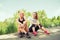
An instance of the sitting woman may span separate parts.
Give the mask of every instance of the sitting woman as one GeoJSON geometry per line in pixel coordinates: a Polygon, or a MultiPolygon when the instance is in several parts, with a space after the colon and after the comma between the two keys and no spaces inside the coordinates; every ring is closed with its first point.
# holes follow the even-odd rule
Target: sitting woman
{"type": "Polygon", "coordinates": [[[37,12],[33,12],[32,16],[33,14],[33,18],[31,19],[30,20],[31,24],[29,30],[31,32],[36,36],[37,35],[37,31],[38,29],[42,29],[46,34],[50,34],[49,33],[41,24],[39,24],[37,12]]]}
{"type": "Polygon", "coordinates": [[[25,34],[27,38],[30,38],[28,31],[29,31],[27,26],[27,22],[25,17],[24,16],[24,12],[22,11],[18,11],[20,18],[19,17],[17,21],[18,23],[18,32],[20,36],[21,39],[25,34]]]}

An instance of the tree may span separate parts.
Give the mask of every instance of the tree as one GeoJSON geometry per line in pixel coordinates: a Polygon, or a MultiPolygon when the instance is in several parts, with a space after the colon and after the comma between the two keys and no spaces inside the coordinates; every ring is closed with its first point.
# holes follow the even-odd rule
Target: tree
{"type": "Polygon", "coordinates": [[[59,17],[58,15],[57,20],[60,20],[60,16],[59,17]]]}

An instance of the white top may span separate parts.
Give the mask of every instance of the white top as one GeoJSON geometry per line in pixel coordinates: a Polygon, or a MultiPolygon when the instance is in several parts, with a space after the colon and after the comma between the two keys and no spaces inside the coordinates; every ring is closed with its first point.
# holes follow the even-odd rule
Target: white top
{"type": "Polygon", "coordinates": [[[37,23],[37,20],[32,18],[33,17],[28,17],[28,20],[30,21],[30,25],[29,28],[33,23],[37,23]]]}
{"type": "Polygon", "coordinates": [[[32,18],[33,17],[28,17],[28,19],[30,22],[37,23],[37,20],[32,18]]]}

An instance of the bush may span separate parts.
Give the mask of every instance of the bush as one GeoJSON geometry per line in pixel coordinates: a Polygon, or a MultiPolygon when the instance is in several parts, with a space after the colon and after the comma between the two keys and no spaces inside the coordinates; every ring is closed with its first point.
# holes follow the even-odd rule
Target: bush
{"type": "Polygon", "coordinates": [[[10,23],[6,29],[6,34],[11,33],[13,33],[17,31],[17,29],[14,25],[14,23],[10,23]]]}
{"type": "MultiPolygon", "coordinates": [[[[17,25],[18,25],[16,21],[16,20],[19,16],[17,12],[16,12],[12,18],[5,19],[5,21],[1,22],[0,23],[0,35],[3,34],[5,34],[17,32],[17,25]]],[[[55,16],[51,19],[47,17],[46,12],[44,10],[41,10],[37,11],[38,15],[38,19],[39,21],[43,26],[49,28],[47,27],[51,27],[60,26],[60,16],[59,16],[56,18],[55,16]]],[[[29,18],[27,17],[31,16],[31,13],[26,11],[25,9],[24,12],[27,19],[29,18]]],[[[28,21],[27,25],[28,23],[28,28],[30,24],[30,21],[28,21]]]]}
{"type": "Polygon", "coordinates": [[[4,33],[0,27],[0,35],[4,34],[4,33]]]}

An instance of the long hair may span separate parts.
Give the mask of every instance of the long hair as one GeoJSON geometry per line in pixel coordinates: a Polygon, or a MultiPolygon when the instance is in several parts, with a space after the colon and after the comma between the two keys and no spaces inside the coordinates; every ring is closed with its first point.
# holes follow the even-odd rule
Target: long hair
{"type": "Polygon", "coordinates": [[[38,16],[37,12],[32,12],[36,14],[35,19],[38,20],[38,16]]]}

